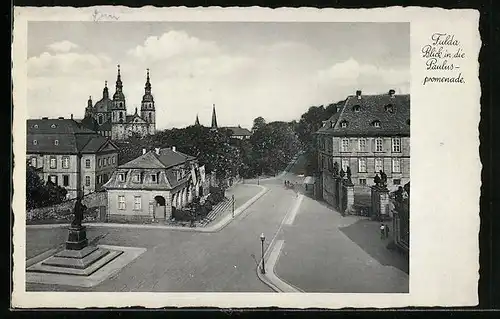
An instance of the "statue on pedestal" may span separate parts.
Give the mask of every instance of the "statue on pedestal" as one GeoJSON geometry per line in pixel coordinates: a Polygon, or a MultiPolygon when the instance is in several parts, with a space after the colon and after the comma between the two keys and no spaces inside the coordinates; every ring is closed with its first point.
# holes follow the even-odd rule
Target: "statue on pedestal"
{"type": "Polygon", "coordinates": [[[341,168],[340,173],[341,174],[339,174],[342,179],[344,178],[345,174],[344,170],[341,168]]]}
{"type": "Polygon", "coordinates": [[[87,208],[82,202],[82,198],[80,195],[77,199],[73,210],[74,218],[71,224],[71,227],[77,228],[81,228],[82,227],[83,215],[87,208]]]}
{"type": "Polygon", "coordinates": [[[381,169],[380,171],[380,180],[381,178],[380,186],[385,187],[387,186],[387,176],[381,169]]]}
{"type": "Polygon", "coordinates": [[[351,170],[349,166],[347,166],[346,171],[347,182],[350,184],[352,184],[351,175],[352,175],[351,170]]]}
{"type": "Polygon", "coordinates": [[[379,173],[377,173],[374,178],[374,182],[376,186],[380,186],[381,180],[381,179],[378,174],[379,173]]]}
{"type": "Polygon", "coordinates": [[[86,236],[86,228],[82,224],[84,213],[87,208],[82,202],[82,195],[78,196],[73,210],[74,218],[69,228],[68,238],[66,242],[66,250],[80,250],[88,246],[88,240],[86,236]]]}

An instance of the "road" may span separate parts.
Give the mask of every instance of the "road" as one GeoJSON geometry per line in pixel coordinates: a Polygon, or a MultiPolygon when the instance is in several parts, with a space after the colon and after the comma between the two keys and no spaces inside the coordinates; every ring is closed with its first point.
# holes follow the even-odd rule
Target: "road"
{"type": "MultiPolygon", "coordinates": [[[[313,267],[318,260],[317,252],[307,252],[317,240],[329,240],[323,234],[315,238],[315,227],[323,231],[329,226],[324,224],[320,227],[314,224],[290,225],[282,226],[294,221],[287,212],[295,211],[299,220],[308,212],[301,212],[301,207],[306,210],[322,204],[305,197],[305,203],[297,204],[297,195],[293,190],[285,189],[283,185],[284,180],[299,182],[302,178],[297,175],[305,162],[301,158],[289,172],[277,179],[259,180],[260,185],[266,186],[270,190],[220,232],[212,233],[183,232],[174,230],[88,227],[88,237],[104,236],[100,244],[148,248],[146,252],[114,276],[92,288],[34,284],[27,283],[27,290],[36,291],[45,290],[63,291],[138,292],[274,292],[256,276],[257,261],[261,255],[261,245],[259,237],[262,232],[266,235],[265,246],[271,246],[273,238],[285,239],[284,253],[277,264],[278,275],[282,274],[306,291],[330,291],[320,275],[330,272],[328,263],[332,258],[325,257],[325,262],[319,262],[320,267],[313,267]],[[300,240],[307,240],[310,245],[300,246],[300,240]],[[302,238],[295,234],[303,234],[302,238]],[[286,262],[287,258],[293,263],[286,262]]],[[[332,253],[349,255],[349,251],[354,251],[354,264],[366,265],[373,259],[361,250],[355,243],[344,236],[342,240],[332,241],[328,246],[337,247],[332,253]]],[[[27,244],[36,245],[37,239],[55,244],[65,240],[66,228],[56,229],[27,229],[27,244]]],[[[349,287],[348,279],[355,274],[348,268],[353,265],[352,261],[345,264],[334,263],[336,269],[346,271],[346,280],[332,289],[349,287]]],[[[361,284],[355,284],[354,289],[373,291],[373,287],[366,288],[361,284]]],[[[334,280],[326,281],[326,284],[338,284],[337,280],[343,280],[340,275],[334,280]]],[[[355,268],[356,271],[370,270],[364,266],[355,268]]],[[[246,184],[258,183],[256,180],[245,180],[246,184]]],[[[339,214],[326,208],[332,216],[339,214]]],[[[338,232],[337,224],[331,226],[338,232]]],[[[320,223],[325,223],[320,219],[313,219],[320,223]]],[[[328,253],[327,249],[319,252],[328,253]]]]}

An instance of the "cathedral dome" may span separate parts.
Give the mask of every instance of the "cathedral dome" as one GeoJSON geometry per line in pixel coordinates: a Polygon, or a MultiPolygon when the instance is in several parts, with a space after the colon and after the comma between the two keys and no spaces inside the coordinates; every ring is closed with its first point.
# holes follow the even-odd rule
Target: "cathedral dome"
{"type": "Polygon", "coordinates": [[[98,112],[111,112],[113,103],[111,102],[113,101],[108,98],[103,98],[97,102],[96,103],[94,107],[95,111],[98,112]]]}

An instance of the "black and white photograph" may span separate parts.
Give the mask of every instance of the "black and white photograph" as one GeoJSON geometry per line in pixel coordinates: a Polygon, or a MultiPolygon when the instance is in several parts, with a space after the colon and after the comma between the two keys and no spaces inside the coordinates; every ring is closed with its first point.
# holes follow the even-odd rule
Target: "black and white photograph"
{"type": "MultiPolygon", "coordinates": [[[[413,260],[412,250],[429,244],[435,223],[431,218],[427,237],[413,225],[414,213],[423,222],[422,206],[434,201],[433,196],[423,201],[422,167],[440,159],[434,155],[422,161],[422,138],[416,142],[409,123],[425,127],[411,99],[413,86],[437,92],[440,86],[459,86],[436,76],[434,46],[456,45],[447,34],[430,35],[431,47],[414,50],[409,21],[225,21],[221,19],[193,21],[133,21],[121,18],[119,12],[94,10],[88,20],[55,19],[27,21],[24,41],[26,45],[24,115],[25,134],[16,140],[25,144],[25,180],[20,184],[25,190],[23,236],[24,292],[107,293],[176,293],[353,294],[357,304],[372,295],[410,299],[410,283],[415,270],[421,277],[423,259],[413,260]],[[428,75],[423,79],[412,77],[413,57],[426,55],[428,75]],[[410,203],[410,181],[415,177],[419,187],[417,212],[410,203]],[[417,164],[411,150],[415,142],[419,153],[417,164]],[[412,236],[410,229],[421,232],[412,236]]],[[[469,80],[466,67],[459,76],[469,80]]]]}

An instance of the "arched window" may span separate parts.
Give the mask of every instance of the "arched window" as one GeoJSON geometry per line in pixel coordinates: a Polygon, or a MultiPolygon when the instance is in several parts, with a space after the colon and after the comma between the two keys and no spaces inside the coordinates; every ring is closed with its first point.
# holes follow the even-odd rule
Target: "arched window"
{"type": "Polygon", "coordinates": [[[355,112],[359,112],[360,110],[360,106],[359,105],[355,105],[353,108],[354,113],[355,112]]]}
{"type": "Polygon", "coordinates": [[[124,119],[123,118],[123,112],[120,112],[119,115],[120,120],[124,119]]]}
{"type": "Polygon", "coordinates": [[[152,119],[152,113],[149,113],[149,120],[151,123],[152,119]]]}
{"type": "Polygon", "coordinates": [[[33,140],[33,145],[37,145],[37,140],[33,140]]]}
{"type": "Polygon", "coordinates": [[[346,128],[348,126],[348,122],[344,120],[344,122],[343,120],[340,124],[341,128],[346,128]]]}
{"type": "Polygon", "coordinates": [[[38,128],[38,125],[36,124],[35,123],[34,128],[38,128]]]}
{"type": "Polygon", "coordinates": [[[103,124],[103,116],[104,115],[100,114],[98,116],[98,123],[99,125],[103,124]]]}
{"type": "Polygon", "coordinates": [[[54,141],[54,145],[58,145],[59,143],[59,141],[57,139],[54,141]]]}
{"type": "Polygon", "coordinates": [[[380,128],[380,121],[378,120],[376,120],[372,122],[372,124],[373,126],[378,128],[379,126],[380,128]]]}

